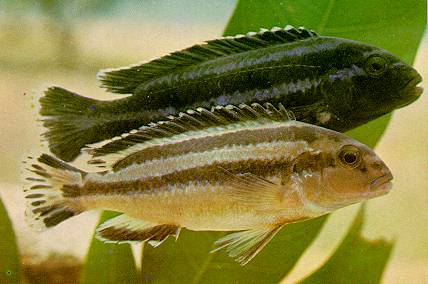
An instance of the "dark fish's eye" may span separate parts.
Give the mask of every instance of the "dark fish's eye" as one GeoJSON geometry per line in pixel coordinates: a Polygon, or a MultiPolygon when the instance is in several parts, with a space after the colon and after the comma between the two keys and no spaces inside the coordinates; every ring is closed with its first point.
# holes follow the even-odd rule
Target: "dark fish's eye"
{"type": "Polygon", "coordinates": [[[386,60],[380,56],[378,55],[373,55],[368,58],[365,64],[365,69],[367,73],[371,76],[376,77],[382,75],[386,70],[388,65],[386,60]]]}
{"type": "Polygon", "coordinates": [[[338,156],[339,164],[344,167],[349,168],[355,168],[359,166],[361,162],[361,154],[358,148],[352,145],[346,145],[341,148],[341,149],[338,154],[338,156]]]}

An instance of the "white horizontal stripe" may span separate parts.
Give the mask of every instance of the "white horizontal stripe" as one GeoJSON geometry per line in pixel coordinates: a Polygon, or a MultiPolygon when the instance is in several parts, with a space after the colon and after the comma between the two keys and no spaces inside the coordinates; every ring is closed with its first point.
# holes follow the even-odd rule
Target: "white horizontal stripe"
{"type": "Polygon", "coordinates": [[[266,160],[272,160],[287,159],[291,160],[303,152],[310,150],[306,141],[287,142],[281,141],[267,143],[262,143],[254,145],[235,145],[209,151],[188,153],[184,155],[163,158],[129,166],[116,172],[112,172],[104,175],[96,174],[88,174],[85,179],[95,182],[104,183],[130,181],[152,177],[160,176],[188,169],[201,167],[213,164],[215,162],[231,162],[244,161],[250,159],[265,161],[266,160]]]}
{"type": "MultiPolygon", "coordinates": [[[[263,131],[263,129],[271,129],[276,127],[295,126],[300,127],[298,126],[305,125],[301,122],[295,121],[273,122],[275,121],[257,120],[259,121],[249,121],[230,124],[222,126],[208,128],[203,130],[191,131],[169,137],[163,138],[152,139],[146,142],[140,143],[118,152],[105,155],[101,159],[107,162],[105,164],[109,169],[118,161],[138,152],[154,146],[178,144],[182,142],[194,139],[212,137],[217,137],[226,134],[235,133],[239,131],[250,130],[254,130],[263,131]]],[[[162,149],[158,150],[162,152],[162,149]]]]}

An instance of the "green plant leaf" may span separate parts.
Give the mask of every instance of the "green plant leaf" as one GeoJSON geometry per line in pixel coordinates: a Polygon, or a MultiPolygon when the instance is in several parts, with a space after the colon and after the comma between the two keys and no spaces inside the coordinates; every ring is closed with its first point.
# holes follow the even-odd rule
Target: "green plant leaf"
{"type": "MultiPolygon", "coordinates": [[[[396,54],[409,63],[413,61],[426,24],[426,2],[419,0],[375,0],[371,1],[359,0],[336,1],[296,0],[283,1],[265,0],[240,0],[225,30],[225,35],[233,35],[275,26],[283,27],[288,24],[310,28],[322,35],[342,37],[361,41],[382,47],[396,54]]],[[[319,232],[326,217],[285,227],[257,257],[245,267],[240,267],[222,254],[208,254],[215,240],[224,234],[213,232],[196,232],[184,231],[177,242],[169,240],[157,248],[145,247],[143,251],[142,273],[144,282],[153,283],[204,283],[208,282],[231,283],[275,283],[288,273],[319,232]]],[[[387,115],[349,132],[355,138],[373,147],[381,137],[391,117],[387,115]]]]}
{"type": "Polygon", "coordinates": [[[393,244],[384,240],[371,241],[364,238],[361,234],[361,230],[363,226],[364,214],[364,205],[356,217],[351,228],[343,241],[335,252],[325,264],[312,274],[300,282],[301,284],[324,283],[379,283],[381,279],[383,272],[392,250],[393,244]]]}
{"type": "Polygon", "coordinates": [[[313,240],[316,235],[311,233],[316,227],[317,231],[324,223],[326,216],[309,221],[289,225],[282,229],[278,234],[262,251],[258,256],[245,266],[241,266],[226,255],[223,250],[216,253],[209,253],[214,247],[214,241],[223,236],[224,232],[195,232],[184,230],[176,243],[173,239],[169,239],[159,247],[153,248],[149,245],[144,247],[142,265],[143,282],[148,283],[259,283],[262,278],[264,283],[275,283],[281,280],[285,273],[291,270],[295,263],[306,248],[313,240]]]}
{"type": "Polygon", "coordinates": [[[0,283],[20,283],[21,274],[18,248],[16,243],[16,239],[12,225],[9,218],[6,210],[1,200],[0,201],[0,252],[0,283]]]}
{"type": "MultiPolygon", "coordinates": [[[[139,279],[139,275],[137,272],[135,263],[131,249],[128,244],[106,244],[93,237],[86,259],[81,278],[81,283],[87,284],[98,283],[138,283],[139,279]]],[[[99,223],[101,223],[117,215],[117,213],[107,212],[103,212],[99,223]]]]}
{"type": "MultiPolygon", "coordinates": [[[[313,30],[322,35],[340,37],[352,39],[375,45],[383,48],[397,55],[409,64],[413,62],[426,25],[426,1],[420,0],[407,0],[401,1],[375,0],[371,1],[357,0],[340,1],[330,0],[326,1],[300,0],[279,1],[271,0],[262,1],[258,0],[241,0],[238,4],[225,30],[225,35],[232,35],[249,31],[257,31],[262,27],[269,28],[275,26],[283,26],[287,24],[306,27],[313,30]]],[[[373,148],[384,132],[392,115],[388,114],[363,126],[348,132],[349,135],[373,148]]]]}
{"type": "Polygon", "coordinates": [[[231,35],[253,31],[257,31],[261,28],[269,28],[275,26],[283,27],[288,24],[295,26],[303,26],[315,30],[318,34],[352,39],[382,47],[399,56],[408,63],[412,63],[414,58],[426,25],[426,1],[420,0],[374,0],[370,1],[358,0],[327,0],[323,1],[309,0],[290,0],[286,1],[264,0],[240,0],[225,30],[225,35],[231,35]]]}

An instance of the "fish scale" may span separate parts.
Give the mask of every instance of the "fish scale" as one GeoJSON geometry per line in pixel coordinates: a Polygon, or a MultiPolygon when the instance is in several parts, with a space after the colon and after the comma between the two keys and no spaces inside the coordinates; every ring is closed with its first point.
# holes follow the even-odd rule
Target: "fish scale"
{"type": "MultiPolygon", "coordinates": [[[[262,116],[257,119],[238,121],[220,127],[216,126],[135,144],[112,157],[113,169],[101,172],[87,173],[46,154],[31,162],[29,169],[32,175],[27,180],[32,183],[26,188],[27,215],[32,225],[42,228],[52,227],[82,212],[95,209],[112,210],[123,214],[100,225],[97,231],[97,238],[107,242],[125,242],[146,241],[156,247],[169,236],[178,236],[181,228],[197,231],[240,231],[226,236],[216,242],[218,248],[227,247],[229,254],[243,265],[251,260],[284,225],[317,217],[354,203],[383,195],[390,190],[392,176],[388,168],[370,148],[338,132],[293,120],[287,111],[269,107],[254,106],[252,110],[257,114],[267,113],[281,117],[278,122],[262,116]],[[39,181],[38,176],[45,178],[39,181]]],[[[228,108],[213,116],[213,120],[218,120],[232,109],[228,108]]],[[[194,122],[204,126],[204,119],[199,118],[194,122]]],[[[235,120],[241,117],[238,109],[235,120]]]]}
{"type": "MultiPolygon", "coordinates": [[[[48,140],[50,151],[65,161],[72,161],[86,145],[110,139],[136,129],[174,117],[179,120],[180,113],[186,113],[190,121],[201,107],[213,113],[219,107],[260,104],[270,104],[278,108],[280,104],[293,112],[298,120],[343,132],[356,127],[415,100],[421,93],[421,89],[415,86],[421,81],[420,75],[411,67],[392,54],[379,48],[347,39],[321,36],[303,28],[288,27],[284,28],[263,29],[259,32],[213,40],[178,51],[154,60],[126,67],[101,71],[98,75],[102,87],[114,93],[131,95],[126,97],[108,101],[100,101],[84,97],[60,87],[53,86],[48,88],[40,99],[40,111],[44,127],[48,130],[42,135],[48,140]]],[[[123,150],[129,142],[123,137],[126,141],[118,142],[100,150],[97,154],[108,153],[123,150]]],[[[182,133],[183,129],[166,132],[159,126],[157,137],[182,133]]],[[[194,129],[200,129],[208,125],[194,125],[194,129]]]]}

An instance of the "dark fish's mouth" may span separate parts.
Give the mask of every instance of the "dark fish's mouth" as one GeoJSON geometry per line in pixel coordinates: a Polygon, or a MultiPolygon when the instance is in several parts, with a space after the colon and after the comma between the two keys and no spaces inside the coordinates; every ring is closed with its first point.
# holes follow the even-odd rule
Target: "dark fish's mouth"
{"type": "Polygon", "coordinates": [[[403,91],[405,98],[403,103],[397,106],[397,108],[401,108],[406,106],[412,103],[418,99],[421,95],[423,92],[423,88],[419,86],[417,86],[421,81],[422,83],[422,77],[418,74],[419,75],[411,79],[406,83],[404,88],[403,91]]]}
{"type": "Polygon", "coordinates": [[[417,85],[422,82],[422,77],[418,74],[419,75],[415,77],[408,81],[405,86],[405,92],[411,95],[419,97],[422,93],[423,92],[423,88],[417,85]]]}
{"type": "Polygon", "coordinates": [[[415,97],[417,98],[415,99],[419,98],[419,97],[423,92],[424,89],[423,88],[419,86],[415,86],[413,90],[413,94],[411,94],[415,97]]]}
{"type": "Polygon", "coordinates": [[[418,86],[416,86],[411,90],[407,92],[406,91],[407,96],[404,103],[398,105],[396,108],[401,108],[407,106],[417,100],[423,92],[423,88],[418,86]]]}
{"type": "Polygon", "coordinates": [[[416,76],[411,79],[406,83],[404,88],[405,92],[411,95],[419,96],[422,94],[423,90],[423,88],[417,85],[422,82],[422,78],[418,73],[417,76],[416,76]]]}
{"type": "Polygon", "coordinates": [[[376,178],[371,182],[369,187],[370,189],[370,197],[374,197],[386,194],[387,193],[391,190],[392,186],[391,180],[392,182],[393,177],[391,173],[388,173],[384,175],[376,178]]]}

